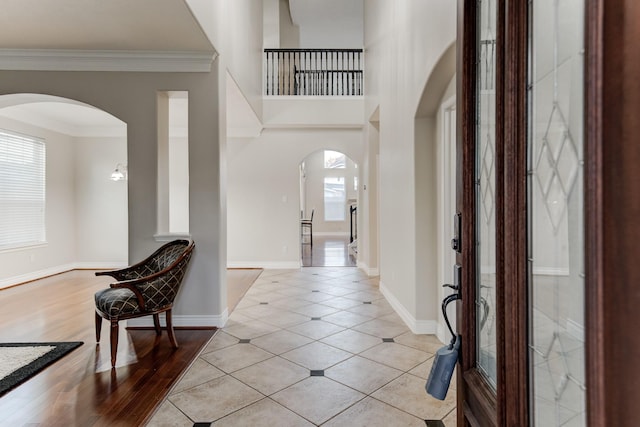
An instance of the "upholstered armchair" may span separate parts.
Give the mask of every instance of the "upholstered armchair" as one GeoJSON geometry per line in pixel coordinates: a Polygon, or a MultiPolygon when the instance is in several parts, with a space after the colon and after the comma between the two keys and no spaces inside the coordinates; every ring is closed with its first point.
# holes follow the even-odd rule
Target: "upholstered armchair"
{"type": "Polygon", "coordinates": [[[95,317],[96,339],[99,345],[101,330],[102,318],[109,320],[111,325],[110,337],[111,345],[111,364],[115,368],[118,342],[118,322],[122,320],[152,315],[157,336],[161,334],[159,313],[166,312],[166,328],[171,343],[176,349],[178,346],[172,324],[172,308],[174,300],[180,287],[194,248],[193,240],[180,239],[165,244],[144,260],[134,265],[124,269],[112,271],[96,272],[96,276],[107,275],[112,277],[118,281],[111,284],[109,288],[98,291],[95,295],[95,317]]]}

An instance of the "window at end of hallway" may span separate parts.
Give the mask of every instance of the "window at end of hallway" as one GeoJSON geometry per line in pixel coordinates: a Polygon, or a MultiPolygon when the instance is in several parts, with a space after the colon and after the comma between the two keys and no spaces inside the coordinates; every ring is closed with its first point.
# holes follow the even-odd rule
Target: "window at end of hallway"
{"type": "Polygon", "coordinates": [[[345,221],[346,195],[345,181],[344,177],[324,177],[324,217],[325,221],[345,221]]]}

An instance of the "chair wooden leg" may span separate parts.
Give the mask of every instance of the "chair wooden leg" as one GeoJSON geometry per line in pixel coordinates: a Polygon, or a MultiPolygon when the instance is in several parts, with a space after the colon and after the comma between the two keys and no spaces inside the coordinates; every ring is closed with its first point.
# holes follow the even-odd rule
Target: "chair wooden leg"
{"type": "Polygon", "coordinates": [[[102,318],[98,313],[96,310],[95,315],[95,326],[96,338],[96,342],[99,343],[100,341],[101,334],[102,318]]]}
{"type": "Polygon", "coordinates": [[[166,325],[168,334],[170,341],[174,348],[178,348],[178,344],[175,335],[173,328],[172,321],[172,310],[170,309],[166,311],[166,325]]]}
{"type": "Polygon", "coordinates": [[[310,245],[312,249],[313,246],[313,227],[311,223],[310,228],[310,245]]]}
{"type": "Polygon", "coordinates": [[[110,333],[111,349],[111,360],[112,368],[115,368],[117,352],[118,343],[118,339],[119,329],[117,320],[111,320],[111,329],[110,333]]]}
{"type": "Polygon", "coordinates": [[[156,333],[157,336],[161,335],[161,328],[160,324],[159,315],[158,314],[154,314],[153,317],[154,325],[156,333]]]}

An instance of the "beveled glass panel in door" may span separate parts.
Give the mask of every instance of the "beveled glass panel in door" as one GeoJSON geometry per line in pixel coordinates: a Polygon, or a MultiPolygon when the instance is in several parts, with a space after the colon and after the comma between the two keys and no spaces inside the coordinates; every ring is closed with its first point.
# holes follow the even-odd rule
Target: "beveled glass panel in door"
{"type": "Polygon", "coordinates": [[[534,426],[586,426],[585,404],[584,283],[583,109],[583,44],[584,0],[533,0],[530,4],[531,23],[529,39],[530,67],[529,85],[528,196],[529,240],[530,383],[531,414],[534,426]]]}
{"type": "Polygon", "coordinates": [[[496,357],[495,288],[496,284],[496,203],[495,167],[496,153],[495,147],[496,111],[495,105],[496,37],[496,0],[480,0],[478,12],[478,53],[476,74],[477,78],[477,92],[476,163],[476,197],[477,263],[476,280],[477,308],[476,312],[477,338],[476,353],[477,367],[495,391],[497,380],[496,357]]]}

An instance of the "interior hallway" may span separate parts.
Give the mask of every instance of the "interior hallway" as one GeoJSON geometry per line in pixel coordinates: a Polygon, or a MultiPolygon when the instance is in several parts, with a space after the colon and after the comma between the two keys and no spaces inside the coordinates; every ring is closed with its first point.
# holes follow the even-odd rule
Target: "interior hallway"
{"type": "Polygon", "coordinates": [[[425,394],[424,386],[435,351],[443,345],[433,336],[413,335],[378,290],[378,280],[352,268],[311,267],[295,270],[265,270],[237,306],[224,329],[218,331],[183,377],[174,387],[148,425],[153,426],[193,426],[195,422],[223,426],[355,426],[425,426],[425,420],[443,420],[447,427],[456,426],[454,379],[446,401],[438,401],[425,394]]]}

